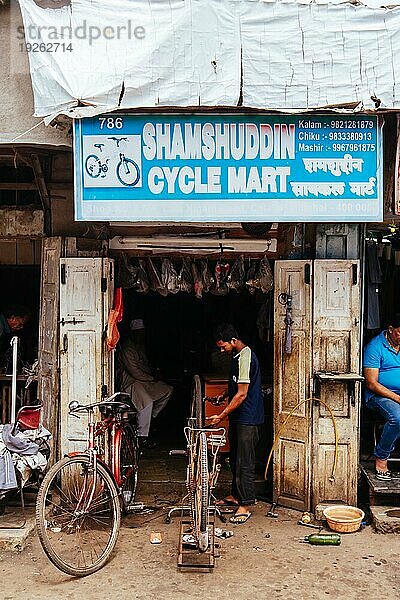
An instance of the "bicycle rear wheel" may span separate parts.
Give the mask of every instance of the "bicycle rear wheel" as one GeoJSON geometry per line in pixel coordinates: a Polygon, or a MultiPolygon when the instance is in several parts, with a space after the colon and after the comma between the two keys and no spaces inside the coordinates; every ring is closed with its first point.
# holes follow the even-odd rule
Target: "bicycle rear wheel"
{"type": "Polygon", "coordinates": [[[139,456],[137,436],[131,424],[125,423],[121,429],[117,431],[115,439],[115,462],[114,464],[116,481],[122,490],[122,502],[124,511],[133,503],[136,492],[138,477],[138,458],[139,456]]]}
{"type": "Polygon", "coordinates": [[[192,420],[192,424],[194,424],[195,428],[199,429],[203,427],[204,417],[203,400],[201,379],[200,379],[199,375],[194,375],[192,382],[191,405],[191,411],[190,416],[192,420]]]}
{"type": "Polygon", "coordinates": [[[208,464],[206,433],[202,432],[198,435],[196,454],[195,479],[194,508],[194,514],[195,532],[198,543],[199,551],[206,551],[209,544],[208,517],[209,489],[208,464]]]}
{"type": "Polygon", "coordinates": [[[57,568],[71,576],[84,576],[92,574],[102,568],[109,558],[117,541],[121,518],[119,492],[112,477],[101,463],[97,463],[95,474],[88,454],[66,457],[55,464],[46,475],[39,490],[36,507],[36,522],[39,538],[46,555],[57,568]]]}

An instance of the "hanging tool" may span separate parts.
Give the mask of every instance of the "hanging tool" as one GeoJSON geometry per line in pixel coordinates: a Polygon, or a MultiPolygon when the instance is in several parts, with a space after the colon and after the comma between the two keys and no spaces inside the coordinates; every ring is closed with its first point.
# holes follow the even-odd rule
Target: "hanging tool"
{"type": "Polygon", "coordinates": [[[292,352],[292,326],[294,322],[292,318],[292,306],[291,283],[291,278],[289,275],[288,282],[288,291],[283,293],[279,294],[278,298],[278,302],[286,307],[286,311],[284,321],[285,325],[284,346],[284,354],[290,355],[292,352]]]}

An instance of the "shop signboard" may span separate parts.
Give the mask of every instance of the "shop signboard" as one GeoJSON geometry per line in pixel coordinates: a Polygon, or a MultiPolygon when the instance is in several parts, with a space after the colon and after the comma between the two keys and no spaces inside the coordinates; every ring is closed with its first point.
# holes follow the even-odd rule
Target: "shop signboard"
{"type": "Polygon", "coordinates": [[[75,209],[76,220],[117,221],[215,222],[271,222],[365,222],[382,220],[383,209],[381,124],[375,115],[338,115],[184,114],[119,114],[115,113],[74,121],[75,209]]]}

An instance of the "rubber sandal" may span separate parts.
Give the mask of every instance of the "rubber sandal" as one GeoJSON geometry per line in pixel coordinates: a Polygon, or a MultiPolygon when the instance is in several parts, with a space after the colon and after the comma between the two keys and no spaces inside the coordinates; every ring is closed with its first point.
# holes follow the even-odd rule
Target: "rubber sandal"
{"type": "Polygon", "coordinates": [[[249,512],[245,512],[247,513],[236,514],[232,516],[229,520],[231,523],[236,524],[243,524],[251,517],[251,513],[249,512]]]}
{"type": "Polygon", "coordinates": [[[392,475],[390,471],[381,471],[377,469],[375,469],[375,478],[379,480],[386,481],[391,481],[392,479],[392,475]]]}
{"type": "Polygon", "coordinates": [[[234,506],[239,506],[239,502],[230,500],[227,498],[225,497],[217,501],[216,504],[218,507],[225,506],[231,507],[234,506]]]}

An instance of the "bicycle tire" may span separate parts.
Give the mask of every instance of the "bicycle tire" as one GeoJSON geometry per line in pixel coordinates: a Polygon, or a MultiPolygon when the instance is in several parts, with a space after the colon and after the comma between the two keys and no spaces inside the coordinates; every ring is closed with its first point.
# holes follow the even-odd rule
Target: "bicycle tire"
{"type": "Polygon", "coordinates": [[[90,177],[95,178],[99,177],[102,171],[101,164],[99,157],[93,154],[89,154],[91,155],[88,155],[85,161],[85,169],[87,173],[90,177]],[[89,159],[93,159],[93,158],[97,161],[98,170],[97,174],[94,174],[89,170],[88,165],[89,159]]]}
{"type": "Polygon", "coordinates": [[[140,176],[140,172],[139,167],[135,161],[129,158],[125,158],[123,162],[121,159],[117,166],[116,170],[116,174],[118,179],[123,185],[128,186],[132,186],[136,185],[139,180],[140,176]],[[128,183],[124,180],[123,175],[125,174],[121,173],[121,168],[123,164],[125,164],[123,165],[129,164],[133,165],[134,170],[135,169],[136,173],[135,177],[133,181],[128,183]]]}
{"type": "Polygon", "coordinates": [[[36,526],[40,542],[46,555],[57,568],[67,574],[78,577],[87,576],[101,569],[106,563],[115,547],[120,529],[121,513],[118,489],[111,475],[101,463],[97,463],[96,479],[94,483],[90,457],[86,454],[62,458],[47,473],[38,492],[36,507],[36,526]],[[88,511],[79,509],[78,504],[83,500],[84,507],[86,493],[90,502],[88,511]],[[88,542],[90,536],[86,532],[93,532],[94,545],[102,548],[98,553],[88,542]],[[103,536],[104,526],[110,521],[109,533],[103,536]],[[90,565],[86,559],[90,551],[90,565]],[[73,563],[76,556],[78,564],[73,563]],[[89,499],[93,490],[93,498],[89,499]],[[79,564],[83,559],[84,565],[79,564]]]}
{"type": "Polygon", "coordinates": [[[130,423],[125,423],[121,429],[117,430],[115,438],[114,455],[114,473],[116,481],[121,489],[122,505],[124,512],[133,503],[136,493],[138,478],[138,461],[139,453],[137,436],[134,429],[130,423]]]}
{"type": "Polygon", "coordinates": [[[197,429],[201,429],[204,425],[204,412],[202,390],[202,384],[199,375],[194,375],[192,382],[191,407],[191,417],[192,421],[197,429]]]}
{"type": "Polygon", "coordinates": [[[207,440],[205,432],[201,432],[198,437],[196,454],[197,458],[196,473],[195,504],[195,513],[196,533],[199,550],[203,552],[207,550],[209,543],[208,518],[209,486],[208,467],[207,440]]]}

